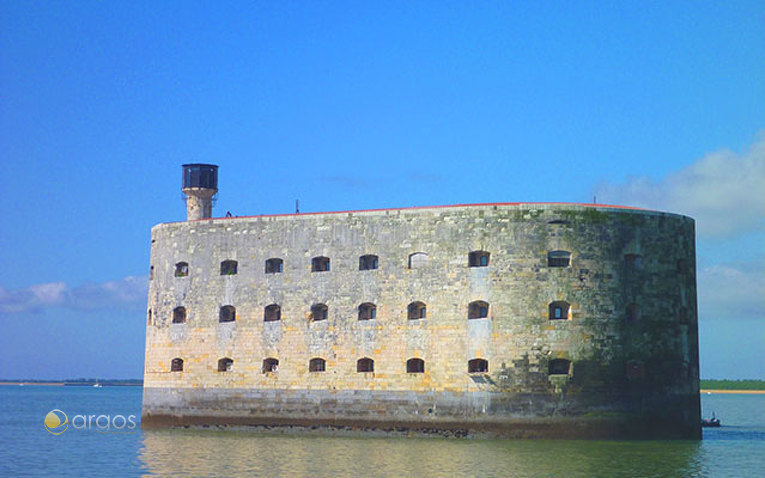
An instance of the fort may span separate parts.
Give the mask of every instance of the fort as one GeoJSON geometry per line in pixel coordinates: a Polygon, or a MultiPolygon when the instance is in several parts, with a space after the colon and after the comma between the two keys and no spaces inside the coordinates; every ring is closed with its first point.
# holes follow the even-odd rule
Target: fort
{"type": "Polygon", "coordinates": [[[156,225],[152,230],[142,423],[144,427],[229,425],[313,429],[546,438],[700,438],[699,369],[695,264],[694,219],[676,214],[600,204],[506,203],[212,218],[212,199],[217,190],[217,165],[184,164],[183,190],[187,195],[188,221],[156,225]]]}

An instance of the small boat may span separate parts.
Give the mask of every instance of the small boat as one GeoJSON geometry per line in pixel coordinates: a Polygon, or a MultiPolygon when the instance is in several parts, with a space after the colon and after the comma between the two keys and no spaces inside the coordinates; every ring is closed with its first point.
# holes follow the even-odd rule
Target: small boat
{"type": "Polygon", "coordinates": [[[93,383],[93,387],[97,388],[101,388],[103,386],[99,383],[95,383],[94,385],[93,383]]]}
{"type": "Polygon", "coordinates": [[[721,425],[720,419],[716,417],[714,411],[712,414],[712,418],[710,419],[702,419],[701,424],[702,427],[720,427],[721,425]]]}

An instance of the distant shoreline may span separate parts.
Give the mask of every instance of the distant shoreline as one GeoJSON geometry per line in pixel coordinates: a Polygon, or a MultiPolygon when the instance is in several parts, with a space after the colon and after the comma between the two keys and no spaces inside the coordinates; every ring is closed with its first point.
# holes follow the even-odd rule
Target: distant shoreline
{"type": "Polygon", "coordinates": [[[120,387],[131,386],[143,387],[143,383],[126,382],[126,383],[107,381],[26,381],[0,381],[0,386],[69,386],[67,387],[76,386],[92,386],[96,385],[103,386],[116,386],[120,387]]]}
{"type": "Polygon", "coordinates": [[[710,389],[701,389],[700,392],[702,394],[765,394],[765,390],[732,390],[710,389]]]}
{"type": "MultiPolygon", "coordinates": [[[[0,381],[0,386],[92,386],[97,383],[102,386],[134,387],[135,386],[142,387],[143,383],[120,383],[98,382],[78,382],[56,381],[41,382],[33,381],[0,381]]],[[[765,390],[734,390],[712,389],[701,389],[699,394],[765,394],[765,390]]]]}
{"type": "Polygon", "coordinates": [[[0,382],[0,386],[11,386],[15,385],[20,386],[63,386],[66,384],[63,382],[26,382],[21,381],[17,382],[0,382]]]}

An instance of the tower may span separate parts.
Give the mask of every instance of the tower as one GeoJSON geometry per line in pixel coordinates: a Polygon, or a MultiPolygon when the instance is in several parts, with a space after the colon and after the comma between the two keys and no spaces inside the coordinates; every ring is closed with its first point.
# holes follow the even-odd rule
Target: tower
{"type": "Polygon", "coordinates": [[[217,193],[217,180],[218,166],[209,164],[183,164],[183,172],[182,191],[186,196],[187,216],[187,220],[207,219],[212,217],[212,204],[213,198],[217,193]]]}

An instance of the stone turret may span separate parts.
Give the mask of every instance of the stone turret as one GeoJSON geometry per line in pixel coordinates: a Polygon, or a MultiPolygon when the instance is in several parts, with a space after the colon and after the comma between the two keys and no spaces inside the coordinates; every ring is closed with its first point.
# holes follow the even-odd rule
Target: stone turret
{"type": "Polygon", "coordinates": [[[212,204],[214,196],[218,193],[217,184],[217,180],[218,166],[209,164],[183,164],[183,174],[182,191],[186,195],[187,217],[187,221],[212,218],[212,204]]]}

